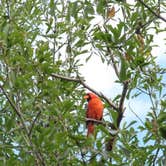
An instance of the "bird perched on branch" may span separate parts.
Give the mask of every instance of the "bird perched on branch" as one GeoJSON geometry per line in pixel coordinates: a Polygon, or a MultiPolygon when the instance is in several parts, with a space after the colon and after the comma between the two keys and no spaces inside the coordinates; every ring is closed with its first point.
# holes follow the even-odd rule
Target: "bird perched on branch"
{"type": "MultiPolygon", "coordinates": [[[[86,118],[88,118],[96,120],[102,120],[103,115],[103,111],[104,107],[102,102],[100,98],[96,95],[92,93],[87,93],[84,97],[85,100],[86,98],[88,102],[86,114],[86,118]]],[[[94,134],[94,123],[96,122],[92,121],[87,121],[86,124],[88,130],[87,135],[88,136],[92,134],[94,134]]]]}

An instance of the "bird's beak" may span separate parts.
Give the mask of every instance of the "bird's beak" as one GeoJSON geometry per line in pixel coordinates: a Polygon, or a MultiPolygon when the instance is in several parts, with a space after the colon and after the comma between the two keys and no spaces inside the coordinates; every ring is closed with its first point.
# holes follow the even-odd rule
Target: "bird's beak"
{"type": "Polygon", "coordinates": [[[85,94],[84,99],[88,99],[89,97],[90,96],[86,95],[85,94]]]}

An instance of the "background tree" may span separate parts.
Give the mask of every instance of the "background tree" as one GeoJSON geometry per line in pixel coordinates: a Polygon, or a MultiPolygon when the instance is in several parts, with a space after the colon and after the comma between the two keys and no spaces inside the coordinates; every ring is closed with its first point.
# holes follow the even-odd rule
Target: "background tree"
{"type": "MultiPolygon", "coordinates": [[[[161,23],[165,23],[166,21],[164,17],[166,5],[164,1],[156,0],[151,1],[145,0],[138,0],[131,3],[128,1],[89,0],[75,1],[67,1],[55,0],[46,1],[34,0],[22,1],[0,0],[0,7],[0,96],[0,126],[1,124],[0,149],[1,165],[99,165],[103,163],[106,165],[164,165],[166,162],[166,150],[165,146],[166,132],[166,112],[165,87],[164,78],[166,70],[158,65],[155,60],[157,55],[152,55],[153,43],[154,34],[163,32],[165,28],[160,27],[161,23]],[[99,56],[104,64],[112,66],[116,75],[116,81],[122,88],[121,94],[115,94],[115,98],[111,99],[86,84],[81,74],[79,69],[82,64],[87,63],[92,56],[99,56]],[[85,127],[85,109],[83,97],[86,88],[100,96],[105,104],[105,108],[107,118],[97,126],[98,134],[96,138],[86,138],[85,127]],[[147,97],[151,106],[145,122],[141,121],[138,126],[134,125],[137,121],[135,120],[130,123],[123,122],[123,115],[126,107],[124,102],[127,100],[131,101],[134,97],[139,97],[139,95],[143,95],[147,97]],[[94,24],[91,22],[97,17],[102,18],[102,22],[94,24]],[[138,134],[144,131],[144,136],[140,138],[138,134]]],[[[145,111],[143,105],[141,111],[145,111]]]]}

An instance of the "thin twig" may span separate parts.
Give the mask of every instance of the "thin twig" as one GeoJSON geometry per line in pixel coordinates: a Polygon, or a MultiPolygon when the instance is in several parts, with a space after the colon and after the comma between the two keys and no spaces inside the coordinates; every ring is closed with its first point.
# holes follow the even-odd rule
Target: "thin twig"
{"type": "Polygon", "coordinates": [[[26,148],[26,146],[18,145],[19,146],[14,145],[16,146],[13,145],[3,144],[4,145],[0,145],[0,149],[1,148],[5,149],[3,148],[8,149],[17,149],[26,148]]]}
{"type": "MultiPolygon", "coordinates": [[[[107,44],[106,42],[106,44],[107,50],[110,56],[112,63],[114,69],[117,77],[119,78],[119,73],[118,68],[115,61],[114,57],[110,48],[107,44]]],[[[105,33],[109,33],[106,27],[104,26],[103,26],[105,30],[105,33]]]]}
{"type": "Polygon", "coordinates": [[[154,116],[155,119],[157,119],[157,115],[155,110],[156,110],[155,102],[153,101],[152,92],[150,88],[148,88],[149,96],[150,100],[152,104],[152,109],[154,116]]]}
{"type": "Polygon", "coordinates": [[[57,78],[64,80],[70,81],[74,82],[79,83],[81,84],[81,80],[77,78],[73,78],[64,76],[58,74],[52,73],[51,76],[57,78]]]}
{"type": "Polygon", "coordinates": [[[161,8],[161,0],[158,0],[158,11],[160,14],[161,8]]]}
{"type": "Polygon", "coordinates": [[[79,76],[78,78],[74,78],[63,76],[58,74],[52,73],[51,76],[55,78],[58,78],[64,80],[75,82],[80,84],[85,88],[91,91],[97,95],[105,100],[110,106],[111,107],[115,110],[118,111],[118,107],[112,103],[112,101],[106,97],[106,96],[99,92],[98,92],[89,86],[83,81],[85,80],[82,80],[79,76]]]}
{"type": "MultiPolygon", "coordinates": [[[[65,45],[67,44],[67,40],[59,46],[54,52],[54,55],[65,45]]],[[[54,57],[55,59],[55,56],[54,57]]]]}
{"type": "MultiPolygon", "coordinates": [[[[56,37],[53,38],[53,65],[55,63],[55,59],[56,45],[56,37]]],[[[54,23],[53,31],[54,37],[56,35],[56,33],[57,29],[56,31],[57,18],[55,13],[55,9],[54,9],[54,13],[53,17],[55,22],[54,23]]],[[[56,1],[54,5],[54,8],[55,8],[57,1],[56,1]]]]}
{"type": "Polygon", "coordinates": [[[110,56],[112,63],[114,69],[117,77],[119,78],[119,73],[118,68],[115,61],[114,56],[112,53],[110,48],[108,47],[110,46],[107,46],[107,50],[110,56]]]}
{"type": "Polygon", "coordinates": [[[133,110],[130,105],[131,104],[127,104],[129,105],[129,108],[134,115],[139,119],[143,126],[145,126],[143,121],[142,120],[133,110]]]}
{"type": "Polygon", "coordinates": [[[158,14],[155,12],[146,4],[141,0],[137,0],[145,7],[154,15],[158,18],[164,21],[165,23],[166,21],[166,19],[159,14],[158,14]]]}
{"type": "Polygon", "coordinates": [[[86,165],[86,162],[84,158],[85,158],[85,155],[81,147],[79,140],[74,137],[71,135],[70,136],[76,143],[80,151],[82,159],[84,165],[86,165]]]}
{"type": "Polygon", "coordinates": [[[136,87],[136,89],[137,89],[141,92],[149,96],[149,93],[145,91],[140,88],[136,87]]]}
{"type": "Polygon", "coordinates": [[[37,120],[41,113],[41,111],[39,111],[36,116],[32,123],[31,128],[29,130],[28,136],[30,137],[35,124],[37,120]]]}
{"type": "Polygon", "coordinates": [[[153,166],[157,165],[155,163],[160,150],[160,148],[157,148],[156,153],[152,161],[152,166],[153,166]]]}
{"type": "Polygon", "coordinates": [[[25,128],[26,134],[28,134],[28,129],[25,124],[24,120],[21,114],[14,103],[12,101],[4,89],[2,85],[0,85],[0,88],[8,101],[11,106],[17,115],[20,119],[23,127],[25,128]]]}

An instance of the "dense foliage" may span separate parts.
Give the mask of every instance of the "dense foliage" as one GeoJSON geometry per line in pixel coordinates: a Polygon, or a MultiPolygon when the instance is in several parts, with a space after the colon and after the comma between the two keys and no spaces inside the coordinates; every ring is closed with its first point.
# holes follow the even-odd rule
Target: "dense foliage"
{"type": "Polygon", "coordinates": [[[156,63],[156,55],[152,55],[153,43],[154,34],[159,34],[166,29],[160,26],[162,24],[166,25],[166,21],[163,16],[165,13],[166,2],[158,0],[138,0],[129,3],[127,0],[74,0],[70,1],[56,0],[45,1],[39,0],[0,0],[0,7],[0,122],[1,127],[0,132],[0,165],[99,165],[145,165],[166,165],[166,86],[164,82],[166,70],[156,63]],[[81,65],[88,62],[92,56],[99,56],[103,64],[112,66],[117,77],[116,82],[122,86],[122,94],[115,94],[115,96],[112,100],[97,92],[103,100],[106,109],[108,118],[103,121],[108,125],[97,125],[96,129],[98,133],[96,138],[86,138],[85,130],[85,101],[82,99],[86,88],[96,93],[95,89],[85,84],[79,69],[81,65]],[[150,107],[145,121],[136,126],[137,118],[129,123],[123,121],[123,114],[126,108],[125,101],[138,97],[143,94],[148,99],[150,107]],[[116,134],[111,134],[110,127],[114,129],[116,134]],[[143,137],[138,135],[143,131],[143,137]],[[98,22],[98,18],[103,21],[98,22]]]}

